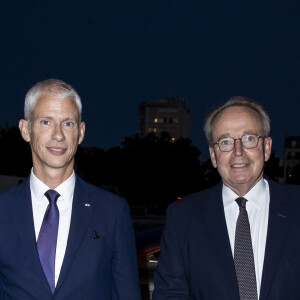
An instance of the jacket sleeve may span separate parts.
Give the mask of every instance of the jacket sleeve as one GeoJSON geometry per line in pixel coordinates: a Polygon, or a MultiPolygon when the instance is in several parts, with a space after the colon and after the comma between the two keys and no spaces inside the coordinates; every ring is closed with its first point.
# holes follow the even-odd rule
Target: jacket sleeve
{"type": "Polygon", "coordinates": [[[158,267],[154,276],[154,285],[153,300],[185,300],[189,299],[189,289],[184,261],[177,231],[175,228],[175,222],[176,218],[172,215],[172,207],[170,207],[167,212],[166,225],[161,241],[161,251],[158,264],[158,267]]]}
{"type": "Polygon", "coordinates": [[[112,300],[140,300],[140,294],[137,265],[137,260],[133,228],[128,206],[124,200],[124,204],[119,212],[115,233],[115,243],[114,252],[112,260],[112,271],[113,283],[112,300]]]}

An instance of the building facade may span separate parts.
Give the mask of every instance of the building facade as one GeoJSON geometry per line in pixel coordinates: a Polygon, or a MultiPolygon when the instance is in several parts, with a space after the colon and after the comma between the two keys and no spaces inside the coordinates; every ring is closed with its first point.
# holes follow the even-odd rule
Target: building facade
{"type": "Polygon", "coordinates": [[[182,101],[172,98],[163,98],[155,102],[151,102],[143,103],[139,105],[139,133],[141,137],[145,137],[148,133],[154,133],[160,135],[163,131],[168,133],[171,136],[172,140],[176,140],[180,138],[188,138],[190,135],[190,113],[186,106],[184,101],[182,101]]]}
{"type": "Polygon", "coordinates": [[[284,158],[284,178],[285,182],[290,183],[294,183],[299,184],[300,182],[300,172],[299,174],[300,168],[300,136],[287,136],[285,137],[284,158]]]}

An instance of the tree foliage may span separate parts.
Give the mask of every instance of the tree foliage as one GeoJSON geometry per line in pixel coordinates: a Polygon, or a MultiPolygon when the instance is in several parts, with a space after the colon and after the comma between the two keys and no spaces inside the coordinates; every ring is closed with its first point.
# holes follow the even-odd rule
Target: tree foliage
{"type": "Polygon", "coordinates": [[[27,177],[30,171],[32,164],[31,155],[31,151],[29,145],[23,139],[20,134],[18,127],[12,127],[8,128],[0,128],[0,160],[1,158],[0,167],[0,174],[11,175],[22,177],[27,177]]]}
{"type": "Polygon", "coordinates": [[[167,133],[162,133],[159,137],[151,133],[143,139],[137,135],[125,138],[120,147],[115,147],[110,149],[106,152],[92,149],[78,150],[77,159],[78,172],[90,182],[97,185],[102,185],[113,187],[132,204],[142,204],[159,206],[163,209],[171,202],[178,198],[201,189],[205,184],[203,178],[204,173],[201,168],[199,160],[200,150],[193,146],[190,139],[180,139],[173,141],[167,133]]]}
{"type": "MultiPolygon", "coordinates": [[[[200,150],[192,145],[191,139],[180,139],[173,141],[167,133],[162,133],[160,137],[150,134],[144,138],[137,136],[125,137],[120,147],[114,147],[106,151],[95,147],[78,147],[75,159],[75,171],[85,180],[95,185],[104,187],[127,198],[130,204],[139,205],[155,206],[163,212],[166,206],[178,198],[208,187],[219,181],[219,177],[209,161],[201,166],[199,160],[200,150]]],[[[11,175],[26,177],[30,172],[32,164],[30,146],[23,140],[17,127],[13,127],[0,130],[0,174],[11,175]]]]}

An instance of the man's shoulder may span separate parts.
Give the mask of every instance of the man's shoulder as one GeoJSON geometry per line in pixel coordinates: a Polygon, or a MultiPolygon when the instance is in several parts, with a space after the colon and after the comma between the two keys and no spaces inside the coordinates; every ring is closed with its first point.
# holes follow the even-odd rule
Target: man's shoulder
{"type": "Polygon", "coordinates": [[[84,194],[87,197],[94,199],[97,202],[101,202],[106,205],[112,206],[127,205],[127,201],[122,197],[116,194],[104,189],[91,184],[81,179],[77,174],[76,179],[74,195],[76,193],[84,194]]]}
{"type": "Polygon", "coordinates": [[[291,194],[295,193],[300,195],[299,193],[300,191],[300,185],[291,184],[281,183],[280,183],[267,179],[269,185],[270,191],[275,190],[276,192],[281,191],[284,193],[291,194]]]}
{"type": "Polygon", "coordinates": [[[173,203],[169,206],[169,210],[174,211],[178,211],[180,212],[193,210],[198,209],[204,209],[216,204],[216,202],[221,201],[222,201],[222,183],[219,183],[219,184],[213,187],[188,195],[177,201],[173,203]]]}
{"type": "Polygon", "coordinates": [[[269,180],[268,180],[270,192],[270,196],[272,200],[273,197],[281,197],[290,201],[290,200],[294,200],[298,203],[300,204],[300,185],[288,184],[283,183],[279,183],[269,180]]]}

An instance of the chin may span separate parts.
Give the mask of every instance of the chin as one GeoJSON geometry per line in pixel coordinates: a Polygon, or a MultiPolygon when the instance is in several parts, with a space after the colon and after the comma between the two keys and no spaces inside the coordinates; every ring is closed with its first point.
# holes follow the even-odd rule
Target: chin
{"type": "Polygon", "coordinates": [[[245,184],[249,182],[249,177],[245,176],[238,176],[234,178],[233,181],[234,182],[237,184],[245,184]]]}
{"type": "Polygon", "coordinates": [[[70,163],[71,162],[67,162],[63,161],[65,162],[56,162],[48,163],[48,166],[54,169],[56,169],[67,168],[70,163]]]}

